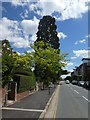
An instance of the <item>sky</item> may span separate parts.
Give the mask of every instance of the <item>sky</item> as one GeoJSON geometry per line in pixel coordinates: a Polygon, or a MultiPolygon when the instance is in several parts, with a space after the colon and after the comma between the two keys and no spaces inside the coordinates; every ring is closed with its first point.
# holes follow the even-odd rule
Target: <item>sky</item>
{"type": "Polygon", "coordinates": [[[12,48],[20,54],[23,55],[25,51],[28,51],[29,52],[33,50],[30,47],[30,43],[34,43],[34,42],[36,39],[36,34],[38,30],[38,25],[41,18],[46,15],[50,15],[55,18],[56,22],[58,35],[60,42],[60,50],[64,53],[69,53],[69,57],[68,55],[69,60],[65,69],[66,69],[72,72],[75,67],[75,66],[79,66],[82,62],[82,58],[87,58],[88,56],[88,41],[90,37],[90,35],[88,31],[88,16],[89,10],[88,3],[90,0],[33,0],[33,2],[30,0],[6,0],[1,3],[0,4],[0,11],[2,11],[2,16],[0,20],[0,40],[2,40],[6,39],[10,41],[11,45],[12,48]]]}

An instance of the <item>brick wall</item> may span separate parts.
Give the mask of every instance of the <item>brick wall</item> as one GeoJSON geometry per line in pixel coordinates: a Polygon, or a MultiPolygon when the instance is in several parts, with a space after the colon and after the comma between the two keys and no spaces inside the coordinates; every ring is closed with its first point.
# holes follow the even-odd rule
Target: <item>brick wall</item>
{"type": "Polygon", "coordinates": [[[17,101],[24,98],[25,97],[29,95],[29,91],[24,91],[26,92],[18,93],[17,96],[17,101]]]}
{"type": "Polygon", "coordinates": [[[0,105],[3,105],[5,101],[5,96],[7,92],[7,86],[3,87],[5,88],[0,88],[0,105]]]}

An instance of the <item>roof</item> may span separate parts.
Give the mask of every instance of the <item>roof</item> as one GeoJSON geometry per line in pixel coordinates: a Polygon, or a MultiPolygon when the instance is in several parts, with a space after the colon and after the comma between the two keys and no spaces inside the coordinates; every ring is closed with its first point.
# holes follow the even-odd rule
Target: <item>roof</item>
{"type": "Polygon", "coordinates": [[[90,58],[83,58],[82,61],[85,60],[90,60],[90,58]]]}

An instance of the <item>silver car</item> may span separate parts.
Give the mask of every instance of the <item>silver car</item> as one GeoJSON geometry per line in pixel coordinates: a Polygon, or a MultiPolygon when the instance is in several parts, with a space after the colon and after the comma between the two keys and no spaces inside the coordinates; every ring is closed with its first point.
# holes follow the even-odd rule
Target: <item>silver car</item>
{"type": "Polygon", "coordinates": [[[64,83],[69,84],[70,83],[69,80],[65,80],[67,81],[64,83]]]}

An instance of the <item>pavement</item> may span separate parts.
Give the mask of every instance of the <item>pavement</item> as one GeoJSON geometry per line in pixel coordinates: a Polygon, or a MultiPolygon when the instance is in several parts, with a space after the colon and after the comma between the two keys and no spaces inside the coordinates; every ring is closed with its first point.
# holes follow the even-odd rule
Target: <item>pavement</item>
{"type": "Polygon", "coordinates": [[[58,85],[53,96],[51,97],[53,97],[48,108],[46,113],[45,114],[44,118],[55,118],[55,116],[57,109],[58,105],[57,107],[58,103],[58,97],[60,90],[60,85],[58,85]]]}
{"type": "Polygon", "coordinates": [[[53,94],[55,89],[54,86],[51,88],[50,89],[50,93],[49,95],[49,90],[47,89],[35,92],[35,93],[19,101],[18,101],[14,104],[7,107],[3,107],[2,110],[2,117],[3,119],[1,120],[5,120],[5,118],[11,118],[11,120],[13,120],[15,118],[25,118],[23,119],[28,118],[32,118],[30,119],[35,118],[39,118],[41,114],[41,113],[46,112],[45,110],[45,106],[46,106],[49,100],[53,94]]]}

